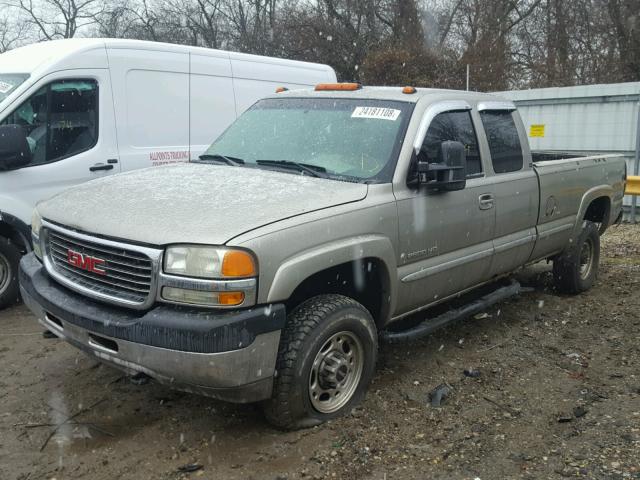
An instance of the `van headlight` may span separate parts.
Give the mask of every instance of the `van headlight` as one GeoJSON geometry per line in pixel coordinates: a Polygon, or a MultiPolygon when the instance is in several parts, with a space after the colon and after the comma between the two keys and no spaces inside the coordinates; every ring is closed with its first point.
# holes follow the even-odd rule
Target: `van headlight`
{"type": "Polygon", "coordinates": [[[38,209],[34,209],[32,216],[31,225],[31,232],[33,249],[36,256],[42,261],[42,252],[40,242],[40,234],[42,227],[42,218],[37,210],[38,209]]]}
{"type": "Polygon", "coordinates": [[[255,304],[256,297],[258,268],[256,259],[252,253],[245,250],[220,247],[193,245],[172,245],[165,250],[161,295],[163,299],[173,302],[216,307],[250,306],[255,304]]]}

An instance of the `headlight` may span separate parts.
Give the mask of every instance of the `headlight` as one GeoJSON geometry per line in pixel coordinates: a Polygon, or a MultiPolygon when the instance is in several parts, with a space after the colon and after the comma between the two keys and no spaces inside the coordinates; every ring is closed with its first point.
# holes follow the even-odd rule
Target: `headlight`
{"type": "Polygon", "coordinates": [[[249,251],[220,247],[189,245],[175,245],[167,248],[164,257],[164,274],[161,280],[161,297],[170,302],[222,308],[227,307],[243,307],[255,305],[257,294],[257,263],[254,256],[249,251]]]}
{"type": "Polygon", "coordinates": [[[42,253],[40,243],[40,233],[42,226],[42,218],[35,208],[32,215],[31,230],[33,249],[36,256],[42,261],[42,253]]]}
{"type": "Polygon", "coordinates": [[[164,272],[171,274],[199,278],[242,278],[257,276],[256,263],[253,256],[248,251],[216,247],[183,245],[176,245],[167,248],[164,260],[164,272]]]}

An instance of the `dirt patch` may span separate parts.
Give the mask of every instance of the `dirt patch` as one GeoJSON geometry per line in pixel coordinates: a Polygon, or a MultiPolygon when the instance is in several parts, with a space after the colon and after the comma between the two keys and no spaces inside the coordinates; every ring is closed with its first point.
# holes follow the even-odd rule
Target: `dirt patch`
{"type": "Polygon", "coordinates": [[[599,281],[591,291],[575,297],[557,295],[551,288],[549,266],[539,265],[528,269],[520,276],[537,290],[496,306],[475,318],[438,332],[411,346],[382,346],[375,380],[363,405],[349,416],[310,430],[284,433],[267,426],[256,406],[239,406],[172,391],[156,384],[133,385],[117,371],[101,366],[62,341],[43,339],[39,326],[23,305],[0,313],[0,479],[91,479],[266,478],[467,479],[584,477],[602,479],[640,478],[640,228],[625,225],[613,228],[602,238],[603,250],[599,281]],[[428,392],[445,383],[451,391],[440,408],[431,407],[428,392]],[[195,463],[203,467],[191,473],[178,472],[179,467],[195,463]],[[479,370],[479,377],[464,376],[464,370],[479,370]]]}

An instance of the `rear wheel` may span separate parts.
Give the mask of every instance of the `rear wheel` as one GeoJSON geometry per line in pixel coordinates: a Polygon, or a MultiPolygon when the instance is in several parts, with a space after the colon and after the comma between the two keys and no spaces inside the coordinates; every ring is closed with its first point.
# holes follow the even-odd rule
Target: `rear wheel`
{"type": "Polygon", "coordinates": [[[371,315],[362,305],[350,298],[339,295],[321,295],[306,301],[290,314],[280,342],[273,396],[264,405],[265,416],[273,424],[281,428],[293,429],[313,426],[347,413],[362,400],[373,375],[377,356],[377,332],[371,315]]]}
{"type": "Polygon", "coordinates": [[[21,256],[20,251],[16,245],[4,237],[0,237],[0,310],[17,302],[19,296],[18,277],[18,267],[21,256]]]}
{"type": "Polygon", "coordinates": [[[599,266],[600,244],[600,239],[598,227],[594,222],[584,221],[582,230],[569,249],[554,260],[553,268],[554,282],[557,290],[563,293],[576,294],[590,289],[596,280],[599,266]]]}

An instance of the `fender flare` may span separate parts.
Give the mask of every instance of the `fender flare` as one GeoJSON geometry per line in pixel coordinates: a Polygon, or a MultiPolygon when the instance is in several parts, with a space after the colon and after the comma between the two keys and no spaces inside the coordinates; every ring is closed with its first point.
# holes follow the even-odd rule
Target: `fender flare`
{"type": "Polygon", "coordinates": [[[11,230],[15,232],[24,246],[28,253],[32,251],[31,234],[31,227],[17,217],[8,213],[0,211],[0,224],[4,223],[8,225],[11,230]]]}
{"type": "Polygon", "coordinates": [[[388,313],[392,314],[395,310],[397,298],[397,280],[394,276],[397,270],[394,249],[390,239],[381,235],[364,235],[351,238],[341,239],[300,252],[289,258],[280,265],[273,278],[267,297],[267,303],[275,303],[288,299],[302,282],[313,275],[329,268],[363,258],[375,258],[381,261],[385,267],[388,275],[389,297],[388,313]]]}
{"type": "MultiPolygon", "coordinates": [[[[612,198],[615,192],[613,188],[609,185],[604,184],[602,185],[598,185],[586,191],[582,197],[577,215],[576,216],[576,222],[573,231],[573,237],[579,235],[586,212],[590,204],[596,199],[602,197],[608,198],[610,207],[608,214],[608,216],[603,223],[604,228],[608,227],[611,222],[611,212],[612,198]]],[[[603,232],[601,228],[601,234],[603,232]]]]}

